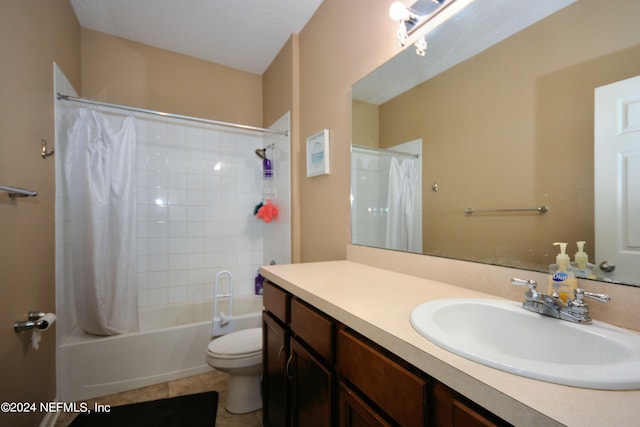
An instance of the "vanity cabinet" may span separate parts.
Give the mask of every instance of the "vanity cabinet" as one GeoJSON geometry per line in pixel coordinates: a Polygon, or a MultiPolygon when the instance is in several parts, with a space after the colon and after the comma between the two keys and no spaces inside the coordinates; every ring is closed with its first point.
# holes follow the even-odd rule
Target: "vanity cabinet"
{"type": "Polygon", "coordinates": [[[338,389],[338,406],[339,415],[338,426],[343,427],[389,427],[393,425],[385,420],[372,408],[363,400],[359,397],[357,393],[341,382],[338,389]]]}
{"type": "Polygon", "coordinates": [[[291,332],[290,345],[291,350],[290,355],[291,362],[287,370],[290,379],[291,389],[291,420],[292,426],[331,426],[333,410],[332,403],[334,377],[333,373],[334,355],[334,321],[298,299],[292,297],[291,304],[291,315],[290,328],[291,332]]]}
{"type": "Polygon", "coordinates": [[[263,317],[263,379],[262,383],[263,405],[263,423],[265,427],[276,427],[288,425],[289,404],[288,399],[288,382],[285,371],[289,353],[288,340],[288,335],[283,326],[265,311],[263,317]]]}
{"type": "Polygon", "coordinates": [[[263,363],[263,423],[264,427],[301,426],[332,426],[334,413],[333,407],[334,383],[333,367],[335,356],[335,325],[334,321],[307,304],[290,295],[269,282],[265,282],[264,293],[263,334],[264,342],[263,363]]]}
{"type": "Polygon", "coordinates": [[[432,389],[432,396],[434,412],[434,427],[441,427],[460,426],[469,427],[487,427],[508,426],[509,424],[471,402],[439,382],[434,382],[432,389]]]}
{"type": "Polygon", "coordinates": [[[366,425],[356,421],[365,416],[363,410],[379,419],[378,425],[427,426],[427,410],[429,385],[426,379],[420,377],[376,349],[372,343],[368,343],[361,337],[341,327],[338,333],[337,344],[337,370],[343,392],[340,397],[340,407],[349,408],[347,413],[340,413],[341,425],[349,426],[366,425]],[[360,399],[359,408],[352,408],[354,405],[348,393],[360,399]],[[367,401],[371,404],[363,403],[367,401]]]}
{"type": "Polygon", "coordinates": [[[268,427],[330,426],[351,427],[421,426],[474,427],[503,426],[509,425],[378,345],[270,282],[265,280],[264,293],[263,333],[264,339],[263,364],[263,426],[268,427]]]}

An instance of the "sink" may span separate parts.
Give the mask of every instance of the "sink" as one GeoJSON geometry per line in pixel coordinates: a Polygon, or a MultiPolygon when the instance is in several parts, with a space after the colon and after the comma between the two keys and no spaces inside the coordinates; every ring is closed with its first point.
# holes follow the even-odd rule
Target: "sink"
{"type": "Polygon", "coordinates": [[[602,322],[594,321],[592,325],[581,325],[544,316],[524,310],[518,302],[486,299],[455,299],[433,300],[416,307],[411,314],[410,321],[416,331],[437,345],[460,356],[491,367],[522,376],[549,382],[578,387],[612,390],[631,390],[640,389],[640,335],[602,322]]]}

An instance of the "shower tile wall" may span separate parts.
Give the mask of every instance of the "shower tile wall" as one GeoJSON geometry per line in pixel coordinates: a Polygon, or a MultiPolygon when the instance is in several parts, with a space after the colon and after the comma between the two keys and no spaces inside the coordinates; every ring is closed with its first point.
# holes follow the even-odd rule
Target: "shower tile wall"
{"type": "Polygon", "coordinates": [[[170,120],[159,120],[137,117],[138,157],[137,161],[138,271],[139,306],[147,306],[207,300],[212,298],[215,275],[222,269],[230,270],[234,275],[237,294],[247,294],[253,292],[253,279],[259,265],[263,264],[263,223],[253,216],[254,206],[261,201],[261,162],[254,150],[263,146],[262,135],[170,120]]]}
{"type": "Polygon", "coordinates": [[[364,153],[353,151],[351,160],[352,180],[353,180],[351,189],[352,197],[351,213],[352,229],[352,243],[376,247],[385,247],[387,214],[387,194],[390,157],[376,154],[364,153]]]}

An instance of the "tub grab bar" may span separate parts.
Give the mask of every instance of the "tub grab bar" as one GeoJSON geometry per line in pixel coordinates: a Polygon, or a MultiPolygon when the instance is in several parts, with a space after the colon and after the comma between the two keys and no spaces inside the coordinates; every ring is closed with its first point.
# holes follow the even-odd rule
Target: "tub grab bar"
{"type": "Polygon", "coordinates": [[[233,300],[233,276],[231,272],[227,270],[223,270],[218,272],[215,278],[214,287],[213,327],[212,336],[219,336],[234,331],[233,318],[233,306],[232,308],[233,300]],[[224,293],[220,293],[219,284],[221,276],[227,276],[229,279],[229,285],[228,292],[224,293]],[[228,315],[223,312],[218,312],[218,298],[228,298],[228,315]]]}

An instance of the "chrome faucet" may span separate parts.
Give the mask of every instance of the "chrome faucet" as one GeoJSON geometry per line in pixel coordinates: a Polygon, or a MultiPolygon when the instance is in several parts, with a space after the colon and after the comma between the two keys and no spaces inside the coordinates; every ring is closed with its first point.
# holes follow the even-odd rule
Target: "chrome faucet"
{"type": "Polygon", "coordinates": [[[527,280],[516,278],[512,278],[510,283],[520,286],[529,286],[525,294],[525,300],[522,304],[523,308],[529,311],[571,322],[583,324],[592,324],[592,319],[589,315],[589,305],[584,301],[584,297],[590,298],[600,302],[610,302],[609,295],[587,292],[580,288],[574,289],[574,299],[569,300],[566,305],[556,294],[548,295],[537,291],[537,282],[534,280],[527,280]]]}

